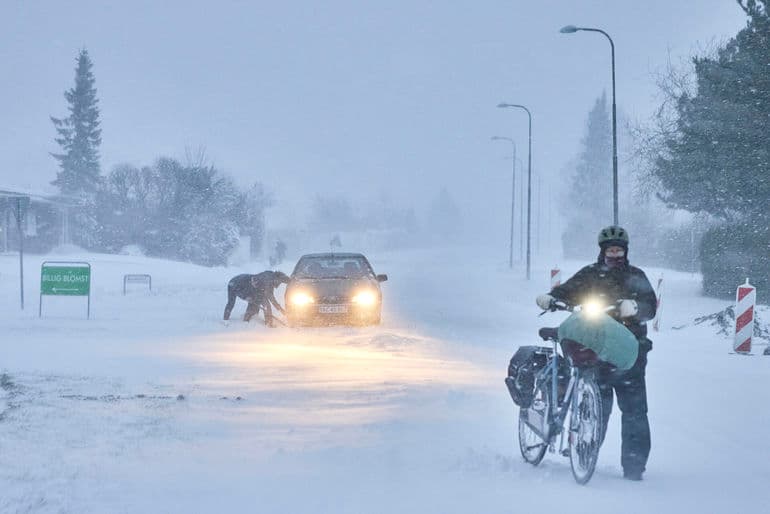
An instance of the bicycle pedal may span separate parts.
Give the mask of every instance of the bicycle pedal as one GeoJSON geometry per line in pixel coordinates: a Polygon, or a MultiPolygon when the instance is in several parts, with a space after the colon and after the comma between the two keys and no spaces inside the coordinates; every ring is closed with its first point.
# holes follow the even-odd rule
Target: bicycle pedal
{"type": "Polygon", "coordinates": [[[570,451],[569,448],[565,448],[560,452],[562,456],[567,457],[571,456],[570,455],[570,451]]]}

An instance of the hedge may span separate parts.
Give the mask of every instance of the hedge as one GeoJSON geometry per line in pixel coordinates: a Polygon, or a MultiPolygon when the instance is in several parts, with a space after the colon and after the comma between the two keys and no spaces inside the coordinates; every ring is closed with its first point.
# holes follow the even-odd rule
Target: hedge
{"type": "Polygon", "coordinates": [[[727,299],[734,299],[737,286],[744,283],[747,278],[757,289],[758,302],[770,303],[770,230],[768,226],[746,225],[722,225],[711,229],[704,235],[700,247],[700,256],[703,279],[703,291],[705,295],[727,299]]]}

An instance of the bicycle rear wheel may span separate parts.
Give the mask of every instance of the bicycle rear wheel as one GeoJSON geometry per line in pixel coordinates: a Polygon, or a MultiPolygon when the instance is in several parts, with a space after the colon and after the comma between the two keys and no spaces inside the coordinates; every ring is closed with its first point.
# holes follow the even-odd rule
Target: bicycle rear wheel
{"type": "Polygon", "coordinates": [[[602,403],[599,388],[593,378],[581,376],[578,380],[575,389],[570,420],[569,451],[572,473],[576,482],[582,485],[588,483],[594,473],[602,440],[602,403]]]}
{"type": "Polygon", "coordinates": [[[545,391],[540,386],[536,386],[533,404],[528,408],[520,408],[519,412],[518,429],[518,436],[521,455],[526,462],[536,466],[542,461],[548,446],[547,442],[543,437],[545,427],[547,423],[548,401],[548,396],[545,391]],[[532,428],[537,426],[539,430],[532,428]]]}

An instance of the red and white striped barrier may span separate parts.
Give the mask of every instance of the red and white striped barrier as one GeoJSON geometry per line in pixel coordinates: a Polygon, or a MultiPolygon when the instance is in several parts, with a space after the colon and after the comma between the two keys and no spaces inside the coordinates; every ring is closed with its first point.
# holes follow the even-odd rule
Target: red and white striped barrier
{"type": "Polygon", "coordinates": [[[754,323],[754,310],[756,298],[756,289],[750,284],[747,277],[746,283],[738,287],[736,294],[736,300],[735,313],[736,317],[735,328],[735,334],[733,348],[736,353],[750,353],[751,347],[754,323]]]}
{"type": "Polygon", "coordinates": [[[552,289],[555,287],[559,286],[561,283],[561,271],[559,268],[555,268],[550,270],[550,284],[552,289]]]}
{"type": "Polygon", "coordinates": [[[658,332],[660,327],[661,309],[662,291],[662,287],[663,277],[661,276],[658,280],[657,286],[656,309],[656,315],[653,321],[653,331],[658,332]]]}

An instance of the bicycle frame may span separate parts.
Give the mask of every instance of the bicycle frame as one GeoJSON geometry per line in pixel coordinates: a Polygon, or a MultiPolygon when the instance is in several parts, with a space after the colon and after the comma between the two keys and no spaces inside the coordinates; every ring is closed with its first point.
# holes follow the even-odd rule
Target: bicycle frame
{"type": "MultiPolygon", "coordinates": [[[[570,358],[559,355],[557,350],[558,338],[548,338],[552,343],[552,356],[541,373],[545,376],[550,369],[551,375],[551,395],[552,401],[548,403],[549,408],[547,413],[546,424],[547,430],[544,439],[551,450],[553,436],[557,433],[563,433],[563,425],[570,408],[574,407],[571,403],[576,385],[580,377],[581,372],[580,368],[576,367],[570,358]],[[570,369],[570,378],[566,389],[564,398],[562,402],[558,402],[558,364],[560,359],[566,359],[570,369]]],[[[572,307],[565,305],[554,305],[553,310],[566,310],[571,311],[572,307]]],[[[616,308],[612,305],[599,309],[607,312],[616,308]]]]}
{"type": "Polygon", "coordinates": [[[547,430],[543,438],[551,451],[554,451],[553,444],[553,439],[556,434],[562,434],[562,439],[559,450],[563,450],[563,428],[564,422],[571,407],[574,391],[579,378],[580,371],[567,358],[570,368],[570,376],[563,400],[559,403],[558,396],[558,377],[559,359],[563,359],[567,357],[560,356],[557,350],[557,345],[558,341],[552,339],[552,347],[553,353],[547,364],[540,373],[545,377],[550,373],[551,377],[551,400],[548,404],[548,409],[546,413],[546,424],[547,430]]]}

